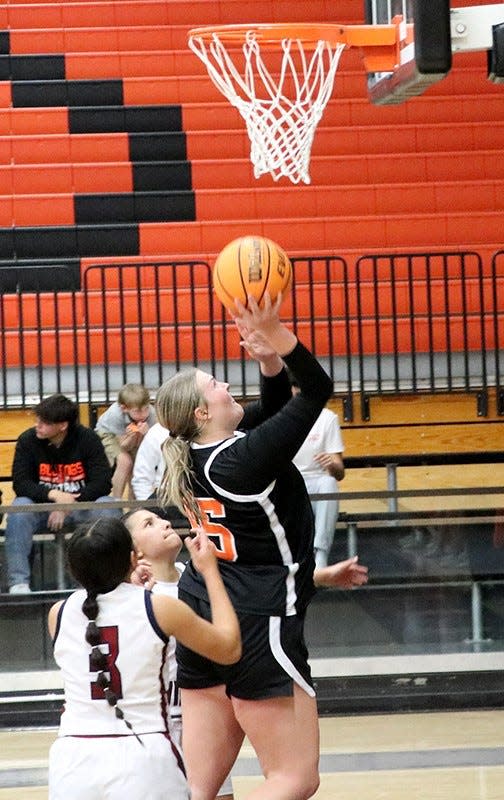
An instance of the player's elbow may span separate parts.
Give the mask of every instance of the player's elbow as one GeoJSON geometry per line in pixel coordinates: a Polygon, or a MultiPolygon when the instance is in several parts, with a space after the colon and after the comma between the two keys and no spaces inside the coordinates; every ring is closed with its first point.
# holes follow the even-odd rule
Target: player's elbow
{"type": "Polygon", "coordinates": [[[242,648],[241,638],[238,632],[237,634],[224,638],[219,649],[218,657],[213,658],[218,663],[224,665],[231,665],[237,662],[241,658],[242,648]]]}

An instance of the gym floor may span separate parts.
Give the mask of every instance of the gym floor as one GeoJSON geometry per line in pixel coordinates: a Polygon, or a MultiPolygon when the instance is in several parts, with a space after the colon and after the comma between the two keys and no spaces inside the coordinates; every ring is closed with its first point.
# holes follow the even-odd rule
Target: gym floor
{"type": "MultiPolygon", "coordinates": [[[[321,786],[313,800],[352,800],[364,796],[370,800],[461,800],[502,800],[504,781],[504,750],[502,746],[502,732],[504,724],[504,710],[474,710],[470,711],[383,714],[321,718],[321,786]]],[[[47,797],[46,776],[48,751],[56,732],[51,730],[13,730],[0,732],[0,800],[41,800],[47,797]]],[[[243,800],[260,779],[258,766],[250,746],[245,743],[233,773],[235,800],[243,800]]]]}

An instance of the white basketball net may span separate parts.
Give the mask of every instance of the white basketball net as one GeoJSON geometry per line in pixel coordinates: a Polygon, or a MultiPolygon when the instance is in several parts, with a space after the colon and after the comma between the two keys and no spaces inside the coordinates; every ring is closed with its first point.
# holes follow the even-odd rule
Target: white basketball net
{"type": "Polygon", "coordinates": [[[285,39],[278,43],[281,52],[265,49],[264,55],[252,30],[245,34],[241,49],[228,50],[218,33],[213,33],[210,39],[194,36],[189,38],[189,46],[206,66],[210,77],[218,89],[239,112],[245,121],[251,144],[251,160],[256,178],[269,172],[275,181],[285,175],[294,183],[310,183],[309,164],[315,131],[332,93],[340,56],[345,44],[318,41],[311,44],[312,52],[307,55],[302,41],[285,39]],[[273,78],[269,61],[276,57],[277,74],[273,78]],[[242,52],[245,59],[240,68],[235,64],[242,52]],[[268,67],[265,62],[266,53],[268,57],[268,67]]]}

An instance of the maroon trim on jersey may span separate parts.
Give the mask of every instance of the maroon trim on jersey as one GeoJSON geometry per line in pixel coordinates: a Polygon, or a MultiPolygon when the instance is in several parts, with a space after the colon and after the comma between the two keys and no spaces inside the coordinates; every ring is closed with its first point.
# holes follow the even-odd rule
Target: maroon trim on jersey
{"type": "Polygon", "coordinates": [[[167,730],[169,726],[169,709],[170,699],[168,695],[168,688],[165,683],[164,678],[164,668],[166,664],[167,658],[168,643],[165,643],[162,653],[162,657],[160,669],[158,677],[160,686],[160,694],[161,714],[167,730]]]}
{"type": "Polygon", "coordinates": [[[52,640],[54,645],[56,641],[61,626],[62,614],[68,598],[66,598],[62,603],[58,610],[57,615],[55,630],[54,636],[52,640]]]}
{"type": "Polygon", "coordinates": [[[150,623],[154,631],[165,644],[169,642],[169,636],[166,635],[157,622],[152,606],[152,594],[149,590],[144,590],[145,609],[150,623]]]}
{"type": "Polygon", "coordinates": [[[185,768],[183,760],[181,754],[178,749],[173,742],[168,732],[164,733],[170,744],[173,753],[177,761],[179,767],[185,777],[187,777],[185,768]]]}

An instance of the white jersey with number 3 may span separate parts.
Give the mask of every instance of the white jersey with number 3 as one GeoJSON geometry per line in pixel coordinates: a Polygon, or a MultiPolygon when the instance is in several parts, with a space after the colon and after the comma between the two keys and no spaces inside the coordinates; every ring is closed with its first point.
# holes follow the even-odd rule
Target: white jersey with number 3
{"type": "MultiPolygon", "coordinates": [[[[99,647],[107,656],[112,691],[116,694],[119,706],[136,734],[169,731],[164,673],[168,649],[168,639],[157,625],[152,611],[151,594],[132,584],[122,583],[110,592],[97,597],[99,611],[96,623],[100,629],[102,643],[99,647]]],[[[90,666],[91,647],[85,639],[88,620],[82,611],[82,604],[86,596],[86,591],[78,590],[67,599],[60,609],[54,643],[54,657],[62,672],[65,690],[65,706],[60,723],[59,736],[94,736],[131,734],[124,721],[116,718],[113,708],[109,706],[96,682],[97,673],[90,666]]]]}

